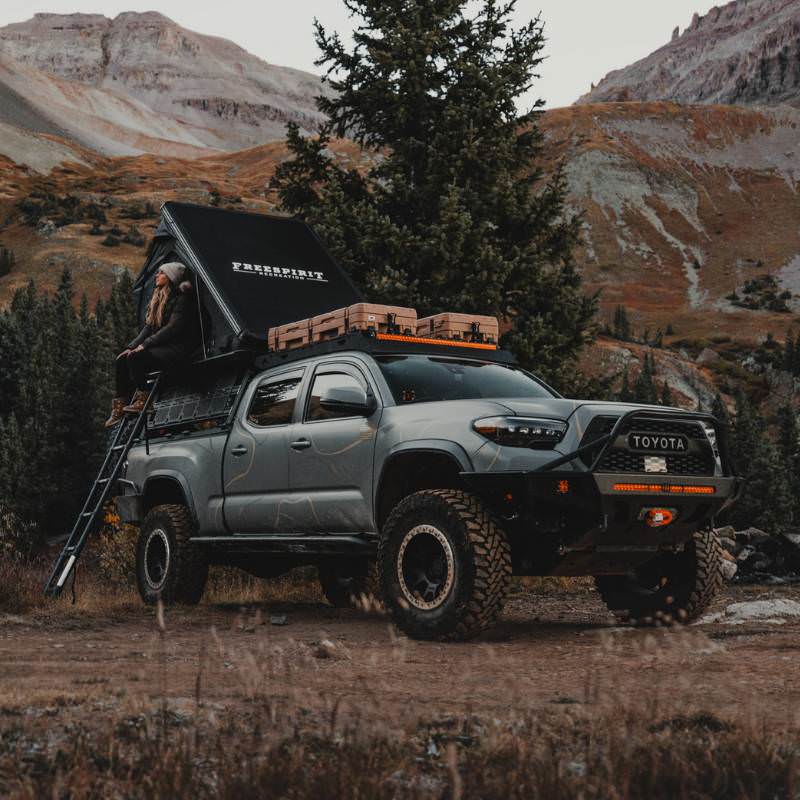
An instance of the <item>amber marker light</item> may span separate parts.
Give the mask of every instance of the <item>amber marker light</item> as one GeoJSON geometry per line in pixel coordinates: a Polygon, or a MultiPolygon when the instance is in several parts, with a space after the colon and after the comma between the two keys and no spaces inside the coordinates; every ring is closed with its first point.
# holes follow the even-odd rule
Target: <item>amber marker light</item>
{"type": "Polygon", "coordinates": [[[470,342],[466,342],[459,340],[453,340],[437,339],[396,334],[386,334],[380,333],[376,335],[378,340],[411,343],[421,343],[431,345],[465,348],[488,351],[496,351],[500,348],[495,344],[491,344],[470,342]]]}
{"type": "Polygon", "coordinates": [[[563,495],[567,495],[570,491],[570,485],[568,480],[560,480],[557,484],[556,490],[558,494],[563,495]]]}
{"type": "Polygon", "coordinates": [[[623,493],[628,493],[647,494],[656,493],[660,494],[664,493],[676,495],[680,494],[687,495],[712,495],[716,493],[716,488],[712,486],[686,485],[671,485],[649,484],[627,483],[617,483],[613,485],[613,491],[623,493]]]}

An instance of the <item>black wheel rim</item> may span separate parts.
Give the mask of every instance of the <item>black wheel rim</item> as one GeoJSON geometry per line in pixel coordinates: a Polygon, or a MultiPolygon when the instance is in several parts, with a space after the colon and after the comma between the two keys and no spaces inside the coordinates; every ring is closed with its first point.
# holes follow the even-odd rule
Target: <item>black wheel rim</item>
{"type": "Polygon", "coordinates": [[[417,609],[428,611],[436,609],[444,603],[452,589],[455,576],[455,568],[453,551],[449,541],[439,529],[429,525],[419,525],[408,531],[401,543],[397,559],[397,575],[403,597],[406,602],[417,609]]]}

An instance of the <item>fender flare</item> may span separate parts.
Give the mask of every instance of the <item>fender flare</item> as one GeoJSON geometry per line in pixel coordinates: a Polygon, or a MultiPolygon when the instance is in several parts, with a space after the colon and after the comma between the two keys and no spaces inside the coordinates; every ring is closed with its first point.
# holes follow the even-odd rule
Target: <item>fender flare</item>
{"type": "Polygon", "coordinates": [[[377,513],[378,501],[386,469],[398,456],[413,453],[427,453],[447,456],[453,459],[461,472],[471,472],[473,468],[472,463],[465,449],[457,443],[444,439],[426,439],[420,440],[405,441],[394,446],[388,451],[382,461],[380,471],[374,484],[373,499],[373,507],[377,513]]]}
{"type": "Polygon", "coordinates": [[[142,498],[146,496],[148,488],[154,481],[168,480],[176,484],[180,489],[185,499],[186,504],[195,522],[198,520],[193,496],[188,482],[182,473],[172,470],[156,470],[149,474],[142,488],[142,498]]]}

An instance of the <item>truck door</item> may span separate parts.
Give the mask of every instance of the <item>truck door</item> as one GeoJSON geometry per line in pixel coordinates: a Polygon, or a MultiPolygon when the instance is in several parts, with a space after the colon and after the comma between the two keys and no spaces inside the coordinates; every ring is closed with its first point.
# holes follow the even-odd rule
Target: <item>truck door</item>
{"type": "Polygon", "coordinates": [[[224,515],[228,529],[236,534],[293,533],[296,529],[286,506],[289,496],[288,437],[304,371],[296,369],[254,381],[244,397],[229,436],[223,462],[224,515]]]}
{"type": "Polygon", "coordinates": [[[320,403],[321,398],[331,390],[359,387],[377,399],[378,395],[363,372],[353,364],[328,362],[316,367],[307,395],[302,421],[292,427],[289,456],[290,484],[293,501],[293,512],[302,531],[308,533],[352,533],[373,532],[375,528],[372,505],[374,452],[378,423],[381,411],[379,407],[367,417],[323,409],[320,403]]]}

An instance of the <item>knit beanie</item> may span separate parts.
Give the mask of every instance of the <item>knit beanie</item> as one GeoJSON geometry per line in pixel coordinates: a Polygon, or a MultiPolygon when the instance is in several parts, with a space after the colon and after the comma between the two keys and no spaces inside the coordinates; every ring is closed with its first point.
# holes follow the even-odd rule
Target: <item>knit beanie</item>
{"type": "Polygon", "coordinates": [[[165,274],[173,285],[176,289],[182,281],[186,273],[186,268],[181,262],[169,262],[162,265],[159,271],[165,274]]]}

